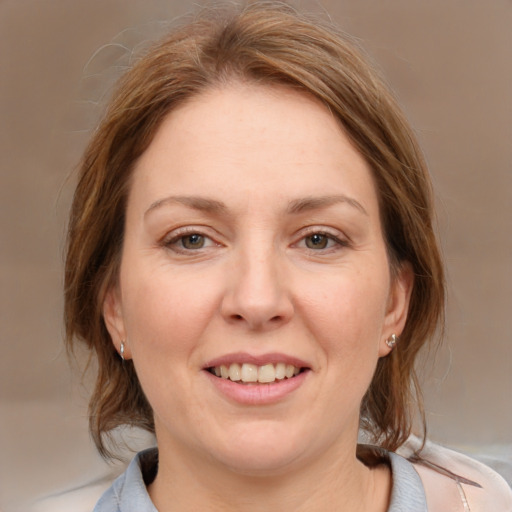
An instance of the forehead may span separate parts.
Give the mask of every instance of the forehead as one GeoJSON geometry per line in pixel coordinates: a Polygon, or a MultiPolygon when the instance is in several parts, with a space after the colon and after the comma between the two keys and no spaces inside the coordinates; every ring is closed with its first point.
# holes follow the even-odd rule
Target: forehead
{"type": "Polygon", "coordinates": [[[132,184],[132,196],[145,196],[145,201],[157,200],[166,194],[185,195],[239,194],[239,199],[249,201],[253,198],[294,199],[307,196],[341,194],[359,197],[371,209],[376,203],[375,190],[370,170],[365,160],[354,147],[337,120],[321,102],[310,95],[282,86],[267,86],[234,83],[227,86],[206,91],[178,107],[165,118],[149,147],[137,163],[132,184]]]}

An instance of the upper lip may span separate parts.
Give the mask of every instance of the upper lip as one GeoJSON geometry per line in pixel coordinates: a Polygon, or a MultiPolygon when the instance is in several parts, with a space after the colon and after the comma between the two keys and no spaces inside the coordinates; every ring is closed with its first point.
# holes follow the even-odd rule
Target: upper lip
{"type": "Polygon", "coordinates": [[[292,365],[299,368],[310,368],[309,364],[299,358],[285,354],[276,352],[257,355],[250,354],[245,352],[239,352],[235,353],[227,354],[205,362],[204,369],[206,369],[223,365],[228,366],[234,363],[244,364],[245,363],[260,366],[267,364],[272,364],[283,363],[292,365]]]}

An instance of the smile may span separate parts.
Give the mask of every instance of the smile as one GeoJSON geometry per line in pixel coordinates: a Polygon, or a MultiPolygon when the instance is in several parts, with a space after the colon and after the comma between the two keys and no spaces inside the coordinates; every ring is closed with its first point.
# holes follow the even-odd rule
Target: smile
{"type": "Polygon", "coordinates": [[[260,366],[255,364],[247,363],[231,363],[233,364],[215,366],[208,368],[208,371],[217,377],[230,380],[234,382],[244,383],[264,383],[266,384],[291,378],[298,375],[302,371],[301,367],[295,366],[291,364],[281,363],[268,363],[260,366]]]}

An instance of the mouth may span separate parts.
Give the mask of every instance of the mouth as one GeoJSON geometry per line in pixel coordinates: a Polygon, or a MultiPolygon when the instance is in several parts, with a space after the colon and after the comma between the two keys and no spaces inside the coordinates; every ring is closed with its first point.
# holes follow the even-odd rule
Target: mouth
{"type": "Polygon", "coordinates": [[[268,363],[261,365],[250,363],[236,362],[226,365],[211,366],[205,369],[216,377],[241,384],[268,384],[291,379],[308,370],[306,367],[301,367],[281,362],[275,363],[268,363]]]}
{"type": "Polygon", "coordinates": [[[290,399],[309,381],[308,376],[312,373],[313,369],[306,361],[288,354],[279,353],[253,354],[245,352],[239,352],[224,355],[209,361],[203,367],[203,372],[218,393],[232,403],[245,406],[266,406],[290,399]]]}

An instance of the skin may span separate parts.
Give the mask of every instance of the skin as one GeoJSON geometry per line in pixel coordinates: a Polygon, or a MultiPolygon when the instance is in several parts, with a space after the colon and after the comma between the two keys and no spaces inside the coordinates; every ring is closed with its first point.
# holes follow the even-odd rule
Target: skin
{"type": "Polygon", "coordinates": [[[116,347],[125,340],[125,357],[133,359],[140,381],[154,412],[160,459],[159,472],[148,492],[160,512],[175,510],[317,510],[386,511],[391,477],[384,466],[369,470],[355,457],[361,400],[370,383],[378,359],[389,354],[385,339],[403,330],[413,278],[406,265],[392,280],[379,216],[378,199],[370,169],[327,109],[311,96],[282,87],[235,83],[202,93],[172,112],[164,121],[148,149],[137,164],[128,201],[125,237],[118,285],[110,291],[104,305],[105,320],[116,347]],[[299,387],[275,403],[254,405],[237,403],[220,392],[203,368],[209,360],[239,351],[256,356],[275,352],[306,361],[309,370],[299,387]]]}

